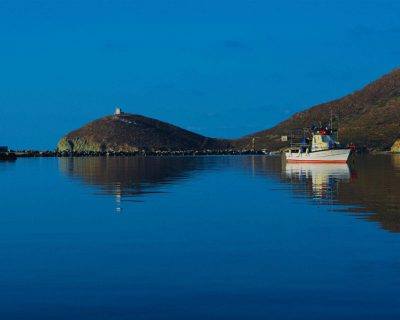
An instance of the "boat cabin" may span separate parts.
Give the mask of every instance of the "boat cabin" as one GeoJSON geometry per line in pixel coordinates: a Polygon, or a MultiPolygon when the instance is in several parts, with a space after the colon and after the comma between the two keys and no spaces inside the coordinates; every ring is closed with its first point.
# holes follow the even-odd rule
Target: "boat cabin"
{"type": "Polygon", "coordinates": [[[332,137],[330,133],[318,133],[320,132],[313,134],[311,151],[317,151],[328,150],[336,148],[338,144],[332,137]]]}
{"type": "Polygon", "coordinates": [[[302,153],[336,149],[340,148],[340,145],[335,138],[336,132],[326,127],[320,128],[313,127],[308,132],[304,131],[296,136],[292,135],[290,148],[291,152],[300,152],[302,153]],[[295,143],[293,138],[300,142],[295,143]]]}

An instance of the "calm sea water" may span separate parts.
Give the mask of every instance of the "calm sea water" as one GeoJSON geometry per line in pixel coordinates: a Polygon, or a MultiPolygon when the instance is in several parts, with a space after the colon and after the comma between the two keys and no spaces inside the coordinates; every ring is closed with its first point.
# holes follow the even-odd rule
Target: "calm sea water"
{"type": "Polygon", "coordinates": [[[400,310],[400,157],[390,156],[358,157],[353,165],[284,165],[280,159],[260,156],[236,157],[102,158],[20,159],[14,163],[0,163],[1,199],[0,234],[0,319],[399,319],[400,310]]]}

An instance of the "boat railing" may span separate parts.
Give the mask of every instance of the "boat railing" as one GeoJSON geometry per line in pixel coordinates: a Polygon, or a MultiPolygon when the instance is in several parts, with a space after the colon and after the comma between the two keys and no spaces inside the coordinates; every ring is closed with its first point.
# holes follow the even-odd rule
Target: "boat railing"
{"type": "Polygon", "coordinates": [[[309,144],[300,142],[300,143],[295,142],[297,143],[292,142],[291,145],[293,147],[305,147],[309,146],[309,144]]]}

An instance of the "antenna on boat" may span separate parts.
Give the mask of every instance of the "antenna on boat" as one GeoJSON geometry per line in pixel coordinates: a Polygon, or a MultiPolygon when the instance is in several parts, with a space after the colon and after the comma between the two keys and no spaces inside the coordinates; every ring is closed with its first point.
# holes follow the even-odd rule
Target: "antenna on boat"
{"type": "Polygon", "coordinates": [[[333,117],[332,108],[330,108],[330,129],[332,132],[333,128],[333,117]]]}
{"type": "Polygon", "coordinates": [[[293,144],[293,130],[291,130],[290,135],[291,133],[291,139],[290,137],[291,140],[290,145],[292,148],[293,144]]]}

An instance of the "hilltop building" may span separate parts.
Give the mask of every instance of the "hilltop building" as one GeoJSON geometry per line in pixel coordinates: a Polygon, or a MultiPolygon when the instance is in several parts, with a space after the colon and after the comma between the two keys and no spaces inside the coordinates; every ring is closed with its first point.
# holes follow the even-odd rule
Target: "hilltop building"
{"type": "Polygon", "coordinates": [[[122,114],[122,111],[120,107],[116,107],[114,114],[115,115],[117,116],[122,114]]]}

